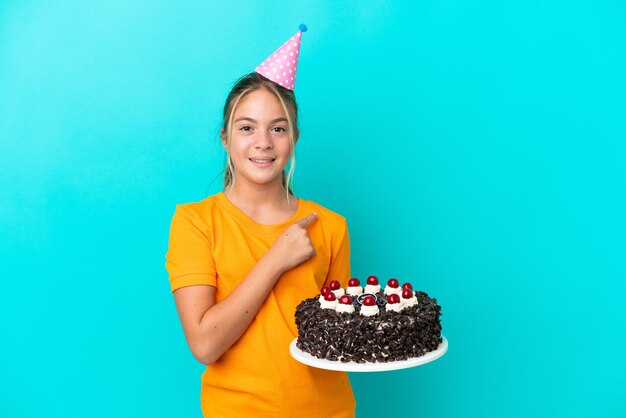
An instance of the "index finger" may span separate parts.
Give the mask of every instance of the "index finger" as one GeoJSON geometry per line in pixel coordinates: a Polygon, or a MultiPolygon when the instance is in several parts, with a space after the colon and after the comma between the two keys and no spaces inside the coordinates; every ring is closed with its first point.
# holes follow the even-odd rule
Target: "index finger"
{"type": "Polygon", "coordinates": [[[295,222],[294,224],[297,224],[303,228],[307,228],[311,223],[317,219],[317,214],[318,213],[314,212],[295,222]]]}

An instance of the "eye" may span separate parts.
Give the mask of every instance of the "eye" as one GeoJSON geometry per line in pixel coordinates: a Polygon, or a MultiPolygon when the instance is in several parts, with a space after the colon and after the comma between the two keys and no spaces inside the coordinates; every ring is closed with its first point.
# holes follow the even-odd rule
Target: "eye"
{"type": "Polygon", "coordinates": [[[286,132],[286,129],[282,127],[274,127],[273,130],[274,128],[275,132],[286,132]]]}
{"type": "Polygon", "coordinates": [[[248,132],[252,130],[253,128],[251,126],[245,125],[239,128],[241,131],[248,132]]]}

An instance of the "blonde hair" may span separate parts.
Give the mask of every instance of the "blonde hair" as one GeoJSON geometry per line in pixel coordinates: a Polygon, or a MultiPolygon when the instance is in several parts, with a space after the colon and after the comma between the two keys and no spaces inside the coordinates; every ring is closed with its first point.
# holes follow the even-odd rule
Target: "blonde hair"
{"type": "Polygon", "coordinates": [[[298,121],[297,108],[294,92],[277,84],[255,72],[253,72],[244,76],[237,81],[231,90],[226,100],[224,108],[223,130],[225,134],[225,142],[227,153],[227,163],[224,175],[224,189],[225,191],[233,187],[235,180],[235,171],[232,162],[228,153],[232,136],[232,127],[235,110],[240,100],[248,94],[261,89],[265,89],[275,95],[279,100],[288,120],[288,131],[291,148],[290,168],[286,174],[283,170],[282,177],[282,185],[286,191],[288,200],[292,193],[291,184],[295,167],[295,143],[299,133],[297,125],[298,121]]]}

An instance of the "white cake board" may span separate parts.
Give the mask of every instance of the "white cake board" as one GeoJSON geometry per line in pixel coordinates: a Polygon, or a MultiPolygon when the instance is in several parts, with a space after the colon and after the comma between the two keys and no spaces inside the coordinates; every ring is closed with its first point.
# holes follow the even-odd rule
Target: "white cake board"
{"type": "Polygon", "coordinates": [[[448,341],[442,334],[442,342],[436,350],[429,352],[422,356],[405,360],[395,361],[384,363],[363,363],[335,361],[320,359],[300,350],[296,345],[297,338],[292,341],[290,345],[290,353],[294,359],[306,365],[317,368],[336,371],[357,372],[373,372],[397,370],[419,366],[433,361],[441,357],[447,352],[448,346],[448,341]]]}

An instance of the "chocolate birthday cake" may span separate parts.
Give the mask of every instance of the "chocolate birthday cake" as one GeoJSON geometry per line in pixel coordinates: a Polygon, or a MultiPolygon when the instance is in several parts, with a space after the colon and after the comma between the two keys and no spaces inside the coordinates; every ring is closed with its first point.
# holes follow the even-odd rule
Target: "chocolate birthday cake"
{"type": "Polygon", "coordinates": [[[370,276],[365,287],[361,287],[359,280],[354,278],[349,281],[349,286],[344,290],[337,281],[332,281],[328,287],[322,287],[320,295],[303,300],[296,309],[295,318],[298,334],[296,346],[301,350],[318,358],[334,361],[363,363],[368,362],[387,362],[403,360],[420,356],[437,349],[442,341],[440,320],[441,310],[435,299],[420,291],[414,291],[410,283],[406,283],[400,287],[397,279],[390,279],[386,287],[382,291],[376,276],[370,276]]]}

